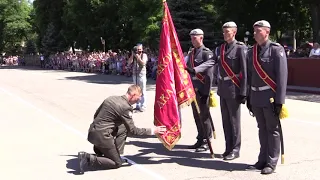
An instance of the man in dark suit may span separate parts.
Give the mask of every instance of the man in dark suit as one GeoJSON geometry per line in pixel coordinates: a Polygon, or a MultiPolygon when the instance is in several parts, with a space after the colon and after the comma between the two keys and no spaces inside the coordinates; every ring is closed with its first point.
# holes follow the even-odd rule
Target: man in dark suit
{"type": "Polygon", "coordinates": [[[258,162],[247,167],[248,170],[261,170],[262,174],[272,174],[276,168],[280,153],[280,137],[281,127],[279,117],[282,107],[285,102],[288,72],[287,67],[287,60],[284,49],[280,44],[270,41],[269,36],[271,27],[268,21],[262,20],[254,23],[254,37],[257,43],[253,47],[248,53],[247,57],[248,63],[248,84],[250,88],[247,104],[249,111],[253,112],[253,113],[256,118],[259,130],[260,152],[258,158],[258,162]],[[270,104],[270,98],[274,98],[274,104],[270,104]]]}
{"type": "Polygon", "coordinates": [[[204,34],[201,29],[193,29],[190,33],[191,40],[194,48],[190,52],[188,55],[188,61],[186,70],[192,75],[192,82],[196,92],[196,97],[200,110],[200,117],[197,111],[196,107],[194,103],[192,104],[193,114],[198,132],[197,141],[194,145],[187,147],[191,149],[196,149],[196,152],[199,152],[208,150],[207,138],[212,138],[213,129],[210,121],[212,120],[209,108],[209,97],[212,84],[213,76],[213,72],[214,66],[216,62],[216,58],[212,51],[203,45],[203,38],[204,34]]]}
{"type": "Polygon", "coordinates": [[[223,154],[224,160],[232,160],[239,157],[241,142],[241,125],[240,121],[241,103],[245,103],[245,101],[247,94],[247,67],[246,58],[247,48],[245,44],[236,40],[235,36],[237,32],[237,27],[236,23],[232,22],[226,22],[222,27],[225,42],[217,49],[216,54],[217,52],[219,57],[218,66],[218,89],[217,93],[220,97],[220,103],[223,126],[224,131],[225,141],[226,148],[223,154]]]}
{"type": "Polygon", "coordinates": [[[120,156],[123,152],[126,139],[128,133],[135,135],[146,135],[163,134],[166,130],[166,126],[159,126],[152,128],[137,128],[134,124],[132,117],[133,111],[132,105],[140,100],[142,93],[141,88],[137,85],[131,85],[128,89],[126,95],[120,96],[111,96],[104,100],[94,115],[94,120],[90,126],[88,134],[88,141],[94,145],[94,151],[99,155],[92,155],[82,151],[78,153],[78,155],[80,166],[80,173],[84,173],[84,168],[87,166],[92,166],[107,169],[112,169],[119,168],[123,162],[120,156]]]}

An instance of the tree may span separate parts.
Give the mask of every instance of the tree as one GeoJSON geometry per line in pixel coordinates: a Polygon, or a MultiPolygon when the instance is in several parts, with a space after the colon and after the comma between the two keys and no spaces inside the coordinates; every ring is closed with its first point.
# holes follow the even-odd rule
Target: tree
{"type": "Polygon", "coordinates": [[[14,54],[19,53],[20,48],[24,41],[28,41],[30,39],[30,35],[32,31],[30,20],[31,19],[30,14],[32,8],[27,1],[23,0],[19,1],[13,0],[5,0],[7,1],[2,0],[0,3],[0,51],[9,53],[14,54]]]}
{"type": "Polygon", "coordinates": [[[304,2],[309,5],[311,18],[312,20],[313,37],[313,41],[316,42],[320,42],[320,10],[320,5],[319,1],[315,0],[305,0],[304,2]]]}
{"type": "Polygon", "coordinates": [[[214,8],[211,4],[211,1],[204,1],[182,0],[172,0],[167,2],[168,3],[173,19],[180,42],[183,49],[186,50],[191,46],[189,33],[192,29],[199,28],[203,30],[205,35],[204,42],[207,46],[211,47],[213,44],[214,30],[217,29],[215,25],[217,20],[216,16],[216,12],[214,8]]]}
{"type": "Polygon", "coordinates": [[[60,19],[63,15],[63,9],[66,3],[64,0],[53,0],[55,1],[47,0],[35,0],[33,4],[35,9],[35,24],[37,27],[38,38],[37,45],[39,47],[39,51],[43,53],[44,52],[51,52],[55,50],[58,51],[64,51],[68,48],[68,44],[67,44],[65,39],[62,34],[62,30],[64,27],[63,21],[60,19]],[[49,41],[48,37],[52,38],[49,41]],[[49,47],[47,43],[51,44],[49,47]],[[42,39],[45,38],[45,40],[42,39]]]}
{"type": "Polygon", "coordinates": [[[161,1],[157,0],[142,1],[124,0],[103,1],[89,0],[68,0],[64,8],[63,18],[64,26],[62,30],[62,34],[69,45],[75,45],[75,47],[85,49],[90,45],[90,50],[102,50],[103,47],[101,43],[100,37],[106,40],[106,48],[118,48],[131,49],[135,43],[140,42],[145,43],[157,48],[160,29],[160,23],[162,16],[162,8],[161,1]]]}
{"type": "Polygon", "coordinates": [[[258,0],[247,0],[243,1],[231,0],[213,0],[213,3],[219,13],[218,14],[218,18],[222,26],[224,22],[231,20],[236,22],[238,26],[238,33],[237,38],[242,39],[246,31],[252,31],[252,26],[255,21],[264,19],[270,22],[271,26],[271,36],[274,37],[279,42],[283,34],[294,30],[298,31],[299,39],[304,39],[308,37],[308,33],[310,30],[310,19],[309,10],[307,4],[302,0],[286,0],[280,1],[258,0]]]}

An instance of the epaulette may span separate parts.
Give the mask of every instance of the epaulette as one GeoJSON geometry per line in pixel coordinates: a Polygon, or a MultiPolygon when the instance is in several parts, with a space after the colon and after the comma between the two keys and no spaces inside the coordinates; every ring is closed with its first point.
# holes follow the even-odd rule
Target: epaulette
{"type": "Polygon", "coordinates": [[[269,43],[276,46],[281,46],[281,44],[274,42],[269,43]]]}
{"type": "Polygon", "coordinates": [[[247,46],[247,51],[252,51],[253,50],[253,46],[249,46],[251,45],[247,46]]]}
{"type": "Polygon", "coordinates": [[[240,41],[237,41],[236,44],[242,45],[246,45],[242,42],[240,41]]]}
{"type": "Polygon", "coordinates": [[[205,47],[202,49],[206,51],[211,51],[209,48],[205,47]]]}

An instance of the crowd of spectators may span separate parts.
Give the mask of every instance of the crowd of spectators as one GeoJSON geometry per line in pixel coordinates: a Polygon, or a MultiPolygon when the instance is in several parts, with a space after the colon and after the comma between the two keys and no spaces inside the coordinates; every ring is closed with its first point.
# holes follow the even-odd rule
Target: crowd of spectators
{"type": "MultiPolygon", "coordinates": [[[[41,58],[41,67],[43,63],[44,64],[43,68],[49,69],[77,71],[80,72],[93,72],[98,73],[119,75],[132,76],[132,64],[128,64],[128,60],[131,54],[131,51],[121,51],[119,50],[116,52],[110,50],[106,52],[84,52],[82,51],[74,53],[70,52],[65,52],[53,54],[46,58],[41,58]]],[[[284,46],[287,56],[293,58],[320,58],[320,45],[317,43],[305,43],[295,50],[286,46],[284,46]]],[[[147,69],[147,77],[149,78],[156,79],[157,63],[157,53],[147,50],[146,52],[148,56],[147,69]]],[[[20,56],[0,56],[0,65],[25,65],[24,58],[20,56]]],[[[184,56],[188,55],[185,51],[184,56]]]]}
{"type": "MultiPolygon", "coordinates": [[[[54,54],[49,56],[47,60],[45,60],[45,68],[50,69],[68,70],[72,71],[85,72],[93,72],[98,73],[120,75],[124,75],[129,77],[132,76],[132,64],[128,64],[128,60],[132,52],[126,51],[122,51],[114,52],[110,50],[107,52],[89,52],[91,53],[83,52],[78,52],[74,54],[69,52],[61,53],[54,54]]],[[[157,62],[157,57],[155,53],[149,51],[148,55],[147,70],[147,77],[155,79],[156,78],[157,62]]]]}
{"type": "Polygon", "coordinates": [[[318,43],[309,43],[307,42],[299,47],[295,50],[289,48],[285,46],[287,56],[289,57],[296,58],[308,58],[306,57],[315,58],[320,58],[320,47],[318,43]]]}
{"type": "Polygon", "coordinates": [[[6,56],[8,57],[3,56],[5,57],[0,57],[0,65],[11,65],[9,66],[15,65],[19,65],[19,62],[22,66],[23,65],[21,57],[17,56],[6,56]]]}

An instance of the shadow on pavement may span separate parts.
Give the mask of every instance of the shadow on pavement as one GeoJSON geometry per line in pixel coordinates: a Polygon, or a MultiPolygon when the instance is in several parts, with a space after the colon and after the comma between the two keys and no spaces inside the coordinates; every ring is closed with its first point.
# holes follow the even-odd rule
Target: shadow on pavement
{"type": "Polygon", "coordinates": [[[78,156],[76,155],[62,155],[60,156],[65,156],[72,157],[72,158],[67,160],[66,167],[69,170],[66,172],[72,174],[77,175],[81,175],[80,172],[79,163],[78,156]]]}
{"type": "MultiPolygon", "coordinates": [[[[128,144],[134,145],[143,149],[139,150],[140,153],[132,156],[125,156],[139,164],[155,164],[170,163],[174,163],[178,164],[182,166],[194,167],[206,169],[211,169],[225,171],[244,171],[248,164],[238,163],[227,162],[215,159],[211,159],[210,155],[208,151],[204,153],[198,153],[190,151],[184,150],[182,149],[186,149],[186,145],[176,145],[172,151],[169,151],[164,148],[162,144],[158,143],[150,143],[138,141],[130,141],[128,144]],[[155,156],[146,156],[153,153],[159,155],[163,155],[163,157],[155,156]],[[163,160],[151,160],[155,158],[160,158],[163,160]]],[[[215,154],[217,157],[222,155],[215,154]]]]}
{"type": "MultiPolygon", "coordinates": [[[[66,77],[62,80],[68,79],[66,80],[72,80],[83,81],[88,83],[105,84],[110,84],[108,85],[117,84],[133,84],[133,82],[132,77],[128,77],[120,75],[111,75],[93,74],[89,74],[91,75],[79,76],[72,76],[66,77]]],[[[147,82],[147,91],[154,91],[155,89],[155,81],[151,79],[148,79],[147,82]]]]}
{"type": "MultiPolygon", "coordinates": [[[[63,155],[61,156],[65,156],[74,157],[72,158],[67,160],[66,167],[68,169],[67,173],[75,175],[84,175],[80,173],[79,162],[77,155],[63,155]]],[[[112,169],[106,169],[91,167],[87,166],[86,168],[85,166],[85,172],[93,171],[110,170],[112,169]]]]}
{"type": "Polygon", "coordinates": [[[0,69],[12,69],[27,70],[43,70],[54,71],[58,71],[60,70],[46,69],[41,68],[38,66],[0,66],[0,69]]]}

